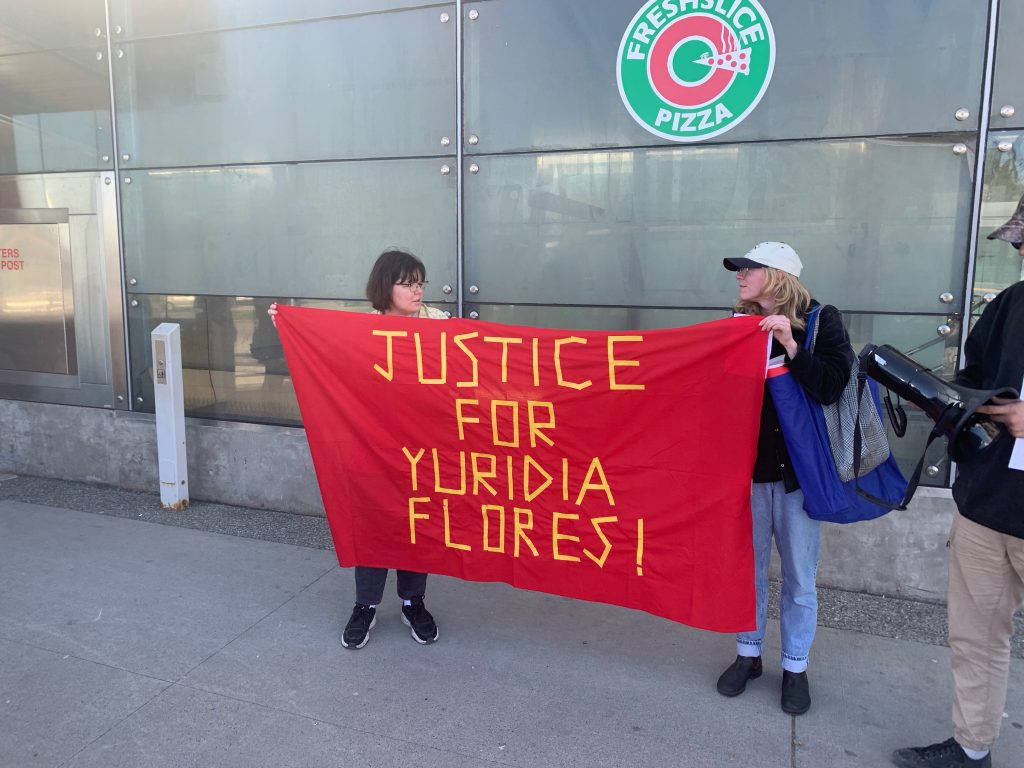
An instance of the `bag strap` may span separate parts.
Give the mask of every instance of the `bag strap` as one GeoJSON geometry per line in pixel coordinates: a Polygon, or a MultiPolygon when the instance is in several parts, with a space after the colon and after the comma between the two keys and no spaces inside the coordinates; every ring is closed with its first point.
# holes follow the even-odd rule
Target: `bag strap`
{"type": "Polygon", "coordinates": [[[818,318],[821,308],[821,304],[813,307],[808,311],[806,333],[804,345],[808,352],[813,352],[815,346],[818,329],[818,318]]]}
{"type": "MultiPolygon", "coordinates": [[[[919,484],[927,452],[931,444],[939,435],[943,433],[940,423],[937,423],[930,433],[926,443],[925,447],[912,475],[908,482],[907,489],[899,505],[893,508],[902,511],[906,510],[909,503],[916,491],[919,484]]],[[[858,492],[862,495],[869,496],[870,495],[862,493],[858,488],[858,492]]]]}
{"type": "Polygon", "coordinates": [[[950,419],[955,418],[959,411],[958,409],[948,409],[936,421],[928,437],[920,458],[910,479],[899,509],[904,510],[916,491],[918,486],[928,450],[933,441],[941,435],[946,434],[950,419]]]}
{"type": "MultiPolygon", "coordinates": [[[[854,451],[854,473],[855,487],[858,493],[862,493],[856,481],[860,475],[862,440],[862,435],[860,427],[862,400],[864,392],[867,387],[867,378],[866,369],[863,356],[857,356],[856,361],[857,367],[857,397],[856,402],[857,406],[854,427],[853,447],[854,451]]],[[[872,396],[872,407],[876,407],[874,401],[872,396]]]]}

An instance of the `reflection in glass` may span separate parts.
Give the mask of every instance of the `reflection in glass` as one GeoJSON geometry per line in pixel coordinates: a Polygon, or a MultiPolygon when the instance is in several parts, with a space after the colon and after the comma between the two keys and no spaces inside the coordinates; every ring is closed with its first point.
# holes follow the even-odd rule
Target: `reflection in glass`
{"type": "Polygon", "coordinates": [[[76,170],[96,170],[110,168],[112,151],[109,80],[106,60],[97,60],[97,46],[91,47],[0,56],[0,174],[28,173],[76,170]]]}
{"type": "Polygon", "coordinates": [[[342,18],[197,35],[172,36],[120,44],[126,55],[113,61],[120,151],[129,156],[124,167],[155,167],[441,155],[443,136],[455,136],[455,25],[438,23],[439,10],[433,8],[395,13],[342,18]]]}
{"type": "Polygon", "coordinates": [[[123,26],[125,39],[132,39],[247,27],[270,25],[335,16],[349,16],[429,6],[428,2],[414,2],[410,0],[290,0],[286,3],[276,0],[178,0],[172,3],[138,0],[110,0],[112,24],[123,26]]]}
{"type": "Polygon", "coordinates": [[[121,186],[126,276],[137,281],[137,291],[151,293],[287,296],[360,299],[365,295],[365,280],[375,257],[388,247],[402,247],[417,255],[426,265],[430,281],[425,300],[435,302],[454,297],[440,293],[443,285],[456,283],[456,176],[439,173],[440,159],[421,159],[146,171],[131,171],[132,183],[121,186]]]}
{"type": "Polygon", "coordinates": [[[972,173],[967,159],[950,152],[951,138],[928,138],[751,144],[601,152],[479,157],[479,173],[466,175],[466,281],[479,286],[479,300],[490,303],[602,304],[697,308],[732,305],[735,282],[722,269],[722,257],[741,255],[758,241],[789,241],[805,260],[804,281],[824,300],[855,311],[943,312],[938,296],[944,292],[963,293],[962,260],[968,241],[972,173]]]}
{"type": "MultiPolygon", "coordinates": [[[[133,392],[142,399],[135,409],[153,413],[153,379],[150,340],[150,332],[162,322],[178,323],[180,328],[186,417],[194,417],[299,426],[301,419],[280,341],[266,312],[274,298],[179,295],[134,295],[139,306],[129,308],[129,330],[133,392]]],[[[295,300],[294,305],[364,312],[370,309],[367,301],[311,301],[295,300]]]]}
{"type": "Polygon", "coordinates": [[[983,198],[980,222],[974,286],[975,310],[980,313],[985,295],[998,292],[1023,278],[1021,258],[1008,244],[1000,240],[987,240],[986,235],[1010,218],[1024,193],[1024,131],[990,133],[985,159],[983,198]],[[1009,151],[1000,151],[999,146],[1009,146],[1009,151]]]}
{"type": "Polygon", "coordinates": [[[95,46],[94,50],[105,49],[105,42],[95,34],[95,30],[105,28],[105,0],[33,0],[29,2],[16,1],[0,3],[0,56],[14,53],[86,46],[95,46]]]}

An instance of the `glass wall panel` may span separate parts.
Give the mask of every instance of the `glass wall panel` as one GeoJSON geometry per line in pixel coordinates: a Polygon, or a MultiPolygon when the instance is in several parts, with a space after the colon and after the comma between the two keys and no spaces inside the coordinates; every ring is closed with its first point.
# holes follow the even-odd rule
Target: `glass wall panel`
{"type": "MultiPolygon", "coordinates": [[[[131,349],[131,377],[136,398],[135,409],[145,412],[154,411],[150,333],[162,322],[178,323],[180,327],[185,407],[186,416],[268,423],[297,425],[302,422],[278,335],[265,311],[274,299],[266,298],[183,295],[135,295],[129,308],[128,321],[131,349]]],[[[371,309],[366,301],[292,301],[297,305],[364,312],[371,309]]]]}
{"type": "MultiPolygon", "coordinates": [[[[863,0],[841,3],[763,2],[774,28],[777,52],[773,79],[762,101],[743,123],[713,141],[848,136],[955,131],[976,126],[988,15],[987,3],[940,0],[895,3],[890,0],[863,0]],[[962,107],[972,114],[960,123],[953,115],[962,107]]],[[[480,138],[472,152],[649,145],[665,143],[635,123],[620,100],[615,63],[620,40],[642,0],[602,0],[552,3],[547,0],[494,0],[466,5],[480,16],[465,23],[466,130],[480,138]]]]}
{"type": "MultiPolygon", "coordinates": [[[[974,295],[976,302],[987,294],[996,293],[1023,278],[1020,256],[1002,240],[987,240],[986,235],[1009,219],[1024,193],[1024,131],[990,133],[985,157],[983,197],[979,230],[978,250],[975,268],[974,295]]],[[[979,304],[975,310],[979,312],[983,305],[979,304]]]]}
{"type": "Polygon", "coordinates": [[[439,301],[443,284],[456,284],[456,174],[442,175],[440,159],[138,171],[122,175],[121,189],[126,275],[135,291],[147,293],[291,296],[362,299],[370,266],[381,251],[394,246],[409,249],[423,260],[429,272],[428,301],[439,301]]]}
{"type": "Polygon", "coordinates": [[[106,20],[104,0],[0,0],[0,56],[14,53],[90,45],[95,43],[97,50],[106,48],[105,38],[106,20]]]}
{"type": "MultiPolygon", "coordinates": [[[[279,337],[266,313],[273,298],[182,295],[132,295],[129,306],[128,321],[132,379],[136,411],[154,412],[152,359],[150,339],[152,330],[162,322],[173,322],[180,326],[185,407],[186,416],[274,424],[301,425],[301,418],[279,337]]],[[[359,312],[371,311],[368,301],[324,300],[286,300],[291,305],[359,312]]]]}
{"type": "Polygon", "coordinates": [[[603,307],[497,304],[475,304],[466,304],[465,314],[471,317],[471,312],[477,312],[481,320],[506,324],[546,328],[559,328],[577,330],[616,330],[651,329],[680,327],[728,317],[730,313],[726,308],[689,310],[636,307],[603,307]]]}
{"type": "Polygon", "coordinates": [[[110,0],[112,23],[123,27],[123,38],[129,39],[276,24],[327,17],[376,13],[402,9],[439,6],[444,4],[403,0],[290,0],[286,2],[279,0],[178,0],[171,2],[157,2],[137,0],[110,0]]]}
{"type": "Polygon", "coordinates": [[[695,308],[731,305],[736,281],[722,269],[722,257],[741,255],[760,240],[789,241],[804,258],[806,283],[825,300],[855,311],[947,312],[937,297],[946,291],[961,295],[971,204],[971,162],[953,153],[951,137],[936,138],[752,144],[583,153],[478,157],[479,172],[466,174],[466,281],[479,287],[478,300],[489,303],[602,304],[695,308]]]}
{"type": "Polygon", "coordinates": [[[128,157],[122,167],[157,167],[379,157],[427,156],[447,153],[441,138],[455,138],[455,23],[440,23],[438,8],[206,34],[165,37],[120,45],[125,55],[114,60],[119,151],[128,157]],[[401,55],[382,55],[382,48],[392,49],[401,55]]]}
{"type": "Polygon", "coordinates": [[[88,47],[0,56],[0,174],[107,169],[111,167],[112,146],[108,68],[104,44],[88,47]]]}
{"type": "Polygon", "coordinates": [[[996,129],[1015,128],[1024,128],[1024,54],[1024,4],[1018,0],[1003,0],[1000,4],[996,51],[996,60],[992,96],[991,127],[996,129]],[[1012,113],[1007,116],[1001,113],[1004,107],[1011,107],[1012,113]]]}

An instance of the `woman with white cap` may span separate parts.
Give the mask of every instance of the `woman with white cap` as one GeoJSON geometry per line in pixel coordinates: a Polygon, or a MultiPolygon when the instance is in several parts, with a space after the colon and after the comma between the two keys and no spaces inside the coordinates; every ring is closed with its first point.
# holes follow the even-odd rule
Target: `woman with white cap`
{"type": "MultiPolygon", "coordinates": [[[[751,495],[755,564],[756,630],[737,634],[737,658],[718,679],[717,690],[726,697],[742,694],[748,681],[762,676],[761,654],[767,617],[768,574],[773,537],[780,556],[782,578],[780,607],[782,680],[781,709],[792,715],[804,714],[811,704],[806,670],[817,619],[816,575],[820,543],[820,522],[810,519],[803,509],[803,496],[791,465],[775,407],[766,384],[761,416],[751,495]]],[[[839,311],[831,305],[820,307],[812,352],[804,347],[809,312],[819,305],[800,281],[802,262],[792,247],[782,242],[763,242],[740,258],[724,258],[725,268],[736,273],[739,289],[735,313],[763,317],[759,327],[773,335],[771,359],[777,364],[783,362],[812,399],[823,404],[836,403],[845,387],[855,357],[839,311]]]]}

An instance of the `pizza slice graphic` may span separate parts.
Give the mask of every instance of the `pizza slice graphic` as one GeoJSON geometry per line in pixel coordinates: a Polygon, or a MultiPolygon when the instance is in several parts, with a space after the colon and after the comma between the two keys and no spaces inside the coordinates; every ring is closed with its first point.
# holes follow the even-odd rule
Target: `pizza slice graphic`
{"type": "Polygon", "coordinates": [[[720,69],[746,75],[750,73],[751,50],[747,47],[725,53],[704,53],[692,63],[706,65],[713,69],[720,69]]]}

